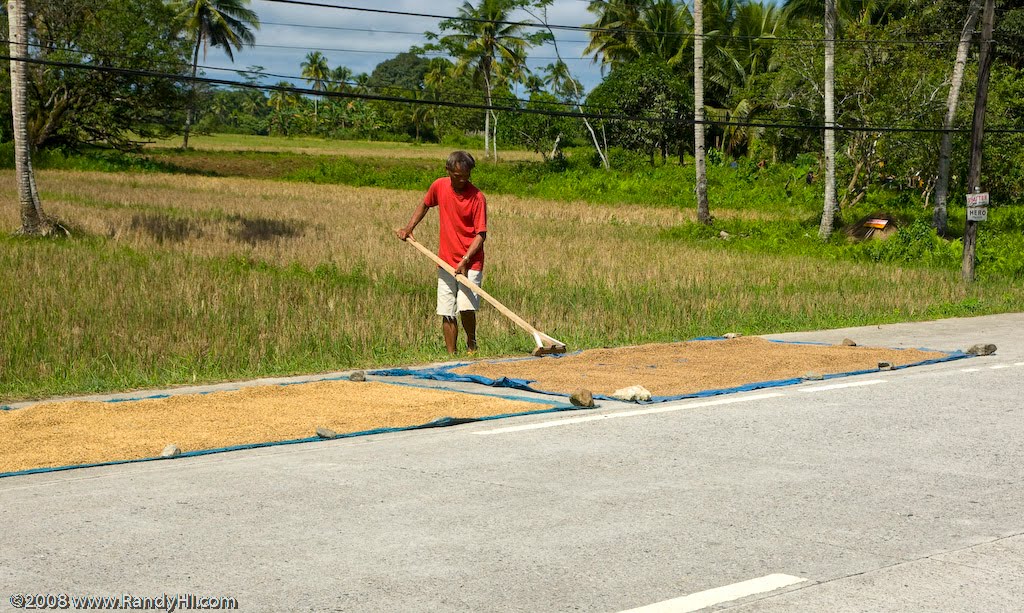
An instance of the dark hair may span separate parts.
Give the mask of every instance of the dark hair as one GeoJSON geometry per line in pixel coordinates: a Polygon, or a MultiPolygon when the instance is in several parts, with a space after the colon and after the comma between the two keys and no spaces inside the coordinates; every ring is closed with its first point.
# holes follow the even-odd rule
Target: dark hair
{"type": "Polygon", "coordinates": [[[451,171],[461,168],[470,172],[475,166],[475,160],[472,155],[465,151],[458,150],[451,153],[447,159],[446,164],[446,170],[451,171]]]}

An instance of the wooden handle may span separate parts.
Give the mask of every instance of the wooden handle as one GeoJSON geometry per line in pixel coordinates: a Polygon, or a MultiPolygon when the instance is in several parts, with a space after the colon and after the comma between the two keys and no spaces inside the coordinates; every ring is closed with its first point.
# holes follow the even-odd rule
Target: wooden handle
{"type": "Polygon", "coordinates": [[[503,314],[533,336],[539,347],[547,344],[564,345],[564,344],[539,331],[478,286],[465,276],[456,273],[455,269],[431,251],[417,242],[411,235],[405,240],[430,258],[450,274],[454,275],[456,280],[484,298],[503,314]]]}

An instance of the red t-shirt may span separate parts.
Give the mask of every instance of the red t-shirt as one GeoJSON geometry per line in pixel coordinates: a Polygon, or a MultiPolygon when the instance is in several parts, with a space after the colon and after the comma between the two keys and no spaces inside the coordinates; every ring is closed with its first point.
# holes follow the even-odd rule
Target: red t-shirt
{"type": "MultiPolygon", "coordinates": [[[[424,198],[424,204],[428,207],[438,207],[440,228],[439,257],[453,267],[457,267],[466,253],[477,235],[487,231],[486,222],[486,201],[483,193],[468,182],[460,194],[451,187],[451,178],[443,177],[433,182],[424,198]]],[[[482,246],[470,261],[469,269],[482,270],[484,259],[484,250],[482,246]]]]}

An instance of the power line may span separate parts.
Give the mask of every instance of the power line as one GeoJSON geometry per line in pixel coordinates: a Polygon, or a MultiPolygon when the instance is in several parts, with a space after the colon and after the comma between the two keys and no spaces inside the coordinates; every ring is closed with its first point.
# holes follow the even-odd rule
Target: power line
{"type": "MultiPolygon", "coordinates": [[[[341,92],[319,91],[291,86],[267,85],[214,78],[164,73],[149,70],[131,69],[0,55],[0,60],[12,61],[107,73],[166,79],[182,82],[203,83],[266,91],[278,91],[331,98],[354,99],[490,111],[497,111],[557,117],[582,118],[611,121],[631,121],[651,123],[681,123],[691,125],[708,125],[722,127],[747,127],[773,129],[830,130],[852,132],[885,133],[968,133],[967,129],[946,129],[936,128],[825,125],[807,124],[703,120],[698,122],[692,118],[610,115],[466,103],[448,100],[412,99],[394,96],[341,92]]],[[[990,130],[994,133],[1024,134],[1024,128],[990,130]]]]}
{"type": "MultiPolygon", "coordinates": [[[[397,16],[412,17],[517,26],[530,28],[585,32],[594,32],[649,35],[665,34],[692,37],[692,34],[674,31],[658,31],[615,28],[605,28],[590,26],[577,26],[561,24],[551,24],[504,20],[493,20],[464,16],[454,16],[353,6],[325,4],[308,0],[261,0],[267,2],[370,13],[397,16]]],[[[812,43],[824,43],[823,39],[791,37],[759,36],[749,36],[711,33],[704,35],[704,39],[711,40],[719,38],[812,43]]],[[[933,45],[958,45],[959,41],[906,40],[890,41],[867,39],[835,39],[836,43],[862,44],[860,43],[901,45],[908,44],[933,45]]],[[[591,42],[589,41],[562,41],[566,42],[591,42]]]]}
{"type": "MultiPolygon", "coordinates": [[[[396,55],[407,51],[378,50],[318,47],[313,48],[306,46],[274,45],[275,44],[253,44],[252,47],[261,48],[269,48],[312,51],[334,52],[357,53],[388,55],[396,55]]],[[[450,53],[442,51],[421,51],[415,54],[434,57],[451,57],[450,53]]],[[[538,56],[532,55],[525,59],[544,60],[556,60],[560,58],[554,56],[538,56]]],[[[565,60],[578,61],[589,61],[589,58],[582,57],[578,58],[564,58],[565,60]]]]}
{"type": "MultiPolygon", "coordinates": [[[[239,70],[231,68],[217,67],[199,64],[195,67],[199,69],[224,72],[232,72],[248,75],[298,81],[310,81],[309,78],[299,75],[291,75],[267,72],[262,70],[239,70]]],[[[337,85],[344,85],[356,87],[365,87],[372,90],[389,92],[400,91],[420,94],[427,93],[422,89],[393,85],[361,85],[356,81],[327,78],[320,80],[326,84],[337,85]]],[[[137,58],[105,52],[97,52],[79,48],[70,49],[52,44],[44,44],[45,40],[38,43],[22,43],[32,47],[56,51],[68,51],[108,59],[119,59],[133,61],[137,58]]],[[[581,103],[552,100],[539,102],[546,105],[574,108],[584,106],[599,111],[607,110],[617,112],[619,110],[611,107],[588,105],[581,103]]],[[[528,104],[535,101],[525,98],[502,96],[501,100],[528,104]]],[[[160,61],[149,61],[149,65],[179,67],[184,63],[160,61]]],[[[474,92],[465,96],[482,101],[486,98],[483,95],[474,92]]],[[[0,38],[0,44],[10,44],[8,40],[0,38]]],[[[87,64],[78,64],[83,66],[87,64]]]]}

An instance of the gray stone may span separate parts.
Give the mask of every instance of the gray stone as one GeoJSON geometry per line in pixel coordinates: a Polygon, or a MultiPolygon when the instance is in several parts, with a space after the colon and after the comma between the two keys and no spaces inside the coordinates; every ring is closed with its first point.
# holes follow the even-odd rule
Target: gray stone
{"type": "Polygon", "coordinates": [[[841,341],[840,345],[853,347],[857,346],[857,343],[851,339],[847,338],[845,338],[841,341]]]}
{"type": "Polygon", "coordinates": [[[181,450],[174,444],[170,444],[165,447],[161,453],[160,457],[165,458],[173,458],[178,456],[181,454],[181,450]]]}
{"type": "Polygon", "coordinates": [[[719,232],[719,238],[723,240],[729,240],[732,236],[727,232],[723,230],[719,232]]]}
{"type": "Polygon", "coordinates": [[[879,362],[878,365],[878,369],[882,371],[894,370],[893,369],[893,365],[889,362],[879,362]]]}
{"type": "Polygon", "coordinates": [[[975,344],[965,352],[969,354],[979,356],[984,356],[993,354],[997,349],[994,344],[975,344]]]}
{"type": "Polygon", "coordinates": [[[579,388],[574,391],[570,397],[570,403],[574,406],[589,408],[591,408],[595,406],[592,393],[588,390],[583,388],[579,388]]]}
{"type": "Polygon", "coordinates": [[[349,380],[355,382],[362,382],[366,381],[366,375],[365,371],[360,370],[352,372],[349,376],[349,380]]]}
{"type": "Polygon", "coordinates": [[[338,437],[337,433],[329,428],[321,427],[316,427],[316,435],[323,439],[333,439],[338,437]]]}
{"type": "Polygon", "coordinates": [[[617,399],[625,401],[649,401],[652,396],[651,392],[642,386],[637,385],[617,390],[610,395],[617,399]]]}
{"type": "Polygon", "coordinates": [[[730,332],[723,335],[723,338],[728,339],[732,339],[739,338],[743,336],[743,334],[741,333],[730,332]]]}
{"type": "Polygon", "coordinates": [[[807,380],[823,380],[824,376],[821,374],[816,372],[810,371],[801,376],[802,379],[807,380]]]}

